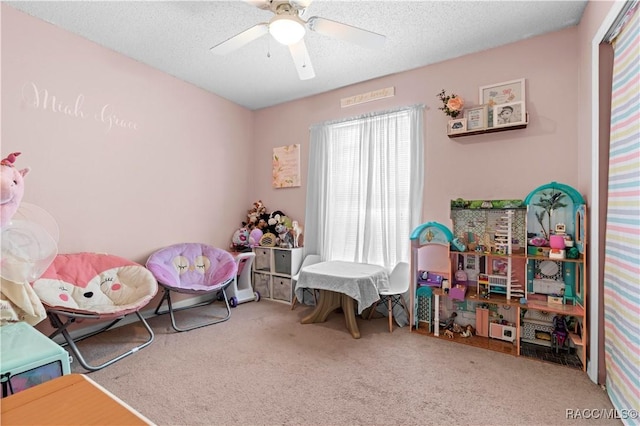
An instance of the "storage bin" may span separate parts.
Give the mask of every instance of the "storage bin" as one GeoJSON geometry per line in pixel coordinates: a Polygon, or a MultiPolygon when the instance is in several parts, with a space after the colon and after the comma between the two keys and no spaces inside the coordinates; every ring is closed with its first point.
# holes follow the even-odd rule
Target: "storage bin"
{"type": "Polygon", "coordinates": [[[291,250],[279,250],[277,249],[273,251],[274,259],[274,267],[275,273],[287,275],[293,275],[291,269],[292,262],[291,261],[291,250]]]}
{"type": "Polygon", "coordinates": [[[269,271],[271,267],[270,260],[271,250],[267,248],[263,248],[255,247],[254,251],[256,255],[254,263],[254,270],[269,271]]]}
{"type": "Polygon", "coordinates": [[[254,290],[260,293],[261,297],[271,298],[270,285],[271,276],[267,274],[259,273],[255,272],[253,276],[253,280],[254,290]]]}
{"type": "Polygon", "coordinates": [[[2,397],[10,395],[52,379],[70,373],[70,358],[68,352],[26,322],[6,324],[0,328],[0,349],[2,393],[2,397]]]}
{"type": "Polygon", "coordinates": [[[271,298],[275,299],[290,302],[292,297],[292,284],[291,279],[284,277],[273,276],[272,289],[273,293],[271,298]]]}

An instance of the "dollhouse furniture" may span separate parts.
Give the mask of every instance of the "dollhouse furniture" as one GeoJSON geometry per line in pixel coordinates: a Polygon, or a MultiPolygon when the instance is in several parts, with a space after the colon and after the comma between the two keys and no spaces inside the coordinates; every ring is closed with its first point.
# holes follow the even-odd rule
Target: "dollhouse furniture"
{"type": "Polygon", "coordinates": [[[419,312],[425,312],[425,314],[420,320],[415,322],[416,329],[418,329],[421,322],[427,324],[427,328],[430,333],[433,328],[433,291],[431,287],[427,286],[419,286],[416,292],[416,310],[419,312]]]}
{"type": "Polygon", "coordinates": [[[308,266],[301,270],[295,289],[296,298],[301,299],[305,288],[319,290],[319,300],[312,313],[302,319],[301,324],[308,324],[325,322],[329,314],[337,309],[341,308],[345,316],[346,326],[353,338],[360,338],[360,334],[355,317],[356,304],[358,314],[361,315],[364,310],[379,299],[379,291],[389,288],[389,275],[383,266],[362,263],[338,261],[327,261],[308,266]]]}
{"type": "Polygon", "coordinates": [[[155,334],[139,311],[157,294],[157,284],[153,275],[143,266],[115,255],[84,252],[86,253],[59,254],[45,272],[32,285],[35,292],[44,305],[51,324],[56,330],[48,336],[52,339],[61,334],[69,348],[82,367],[89,371],[99,370],[137,352],[152,343],[155,334]],[[107,331],[131,314],[135,314],[147,333],[147,339],[142,343],[134,345],[128,350],[99,365],[90,365],[84,358],[76,342],[107,331]],[[71,337],[69,327],[76,321],[99,321],[99,329],[71,337]]]}
{"type": "MultiPolygon", "coordinates": [[[[418,308],[424,306],[416,304],[416,293],[421,284],[420,280],[425,272],[441,277],[438,281],[442,283],[446,281],[451,282],[452,275],[449,251],[453,235],[447,227],[437,222],[427,222],[416,227],[410,235],[411,247],[410,282],[410,331],[412,327],[418,328],[418,321],[428,322],[431,329],[431,313],[418,308]]],[[[435,324],[437,325],[439,320],[438,309],[435,309],[435,324]]],[[[439,292],[433,292],[436,299],[434,305],[438,306],[439,292]]],[[[436,326],[434,331],[438,333],[438,327],[436,326]]]]}
{"type": "Polygon", "coordinates": [[[70,366],[69,353],[32,326],[24,322],[4,324],[0,329],[0,375],[2,387],[2,398],[11,395],[60,376],[70,373],[70,366]]]}
{"type": "Polygon", "coordinates": [[[393,332],[393,308],[397,305],[401,306],[409,317],[409,312],[404,301],[404,295],[409,289],[409,264],[405,262],[399,262],[392,271],[389,278],[389,287],[384,289],[379,290],[380,299],[375,302],[369,314],[369,319],[371,319],[379,303],[383,303],[387,302],[388,308],[387,312],[389,325],[389,332],[393,332]]]}
{"type": "Polygon", "coordinates": [[[230,253],[225,250],[200,243],[183,243],[169,246],[156,251],[147,259],[146,266],[163,288],[164,293],[155,311],[156,315],[169,313],[173,329],[179,332],[186,331],[223,322],[230,318],[231,312],[226,290],[236,277],[238,267],[236,261],[230,253]],[[189,325],[177,326],[175,312],[211,304],[217,301],[220,295],[226,309],[226,315],[221,317],[212,315],[213,319],[204,320],[200,318],[199,322],[189,325]],[[202,296],[213,296],[208,300],[180,308],[172,307],[171,292],[202,296]],[[166,300],[167,310],[159,311],[166,300]]]}
{"type": "Polygon", "coordinates": [[[153,425],[151,421],[91,379],[87,376],[82,374],[69,374],[51,380],[8,397],[2,400],[1,409],[2,424],[11,425],[105,425],[153,425]]]}

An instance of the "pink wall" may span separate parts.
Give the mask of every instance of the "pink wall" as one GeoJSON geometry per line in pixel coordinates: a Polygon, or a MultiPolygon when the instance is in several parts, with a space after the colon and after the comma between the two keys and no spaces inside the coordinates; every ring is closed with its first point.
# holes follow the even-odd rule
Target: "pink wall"
{"type": "Polygon", "coordinates": [[[247,211],[252,178],[247,166],[253,154],[253,113],[224,99],[2,4],[2,157],[13,151],[22,151],[16,165],[21,168],[29,166],[33,170],[27,175],[24,201],[42,207],[54,216],[60,227],[59,252],[93,251],[108,252],[143,262],[153,250],[170,243],[196,241],[227,247],[232,233],[247,211]]]}
{"type": "Polygon", "coordinates": [[[256,177],[253,198],[262,198],[268,208],[279,209],[304,221],[306,177],[308,166],[308,128],[313,124],[335,119],[354,116],[367,112],[420,103],[426,104],[425,121],[425,184],[423,214],[424,221],[449,222],[449,200],[459,197],[470,199],[525,198],[532,189],[554,180],[574,186],[579,184],[578,163],[580,145],[577,128],[578,72],[577,28],[568,29],[440,63],[257,111],[255,115],[255,165],[256,177]],[[478,103],[479,86],[526,77],[526,93],[530,122],[527,129],[453,139],[448,138],[446,132],[447,116],[437,109],[440,105],[435,95],[442,89],[461,95],[469,106],[478,103]],[[269,181],[261,178],[270,174],[270,157],[273,147],[294,143],[302,144],[302,187],[294,189],[272,189],[269,181]],[[395,86],[396,96],[347,108],[340,109],[340,99],[389,86],[395,86]]]}
{"type": "Polygon", "coordinates": [[[591,155],[591,42],[614,2],[590,1],[579,26],[516,43],[253,112],[2,4],[2,55],[1,152],[23,151],[17,166],[31,167],[24,201],[47,209],[60,224],[60,252],[105,251],[142,261],[156,248],[177,241],[201,241],[224,247],[253,200],[262,199],[269,210],[279,209],[304,223],[309,125],[414,103],[425,103],[425,184],[424,219],[448,223],[450,198],[523,198],[535,187],[553,180],[575,186],[589,201],[594,170],[591,155]],[[442,89],[462,95],[470,106],[478,101],[478,86],[525,77],[527,81],[527,106],[531,119],[527,129],[454,139],[446,137],[446,117],[438,108],[437,93],[442,89]],[[272,148],[295,143],[302,144],[302,188],[274,189],[270,186],[272,148]],[[394,85],[396,97],[341,109],[339,99],[394,85]],[[44,90],[59,103],[69,107],[68,115],[43,106],[44,90]],[[106,104],[109,117],[117,116],[127,128],[108,128],[99,114],[106,104]],[[34,104],[32,82],[42,97],[38,108],[34,104]]]}

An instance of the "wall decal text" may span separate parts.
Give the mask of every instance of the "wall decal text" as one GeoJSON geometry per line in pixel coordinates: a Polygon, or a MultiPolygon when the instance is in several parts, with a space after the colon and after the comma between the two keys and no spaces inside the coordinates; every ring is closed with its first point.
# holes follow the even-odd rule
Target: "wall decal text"
{"type": "Polygon", "coordinates": [[[133,130],[138,130],[139,126],[136,122],[125,119],[116,115],[111,104],[105,104],[96,109],[92,108],[93,114],[89,113],[89,108],[84,106],[85,100],[85,96],[79,93],[71,103],[51,93],[46,88],[41,89],[33,82],[28,82],[23,85],[22,90],[22,99],[28,107],[40,110],[63,115],[73,118],[83,120],[91,117],[104,126],[106,133],[115,128],[119,128],[133,130]]]}
{"type": "Polygon", "coordinates": [[[388,87],[386,88],[380,89],[361,94],[356,95],[341,99],[341,108],[343,108],[388,97],[392,97],[395,96],[395,87],[388,87]]]}

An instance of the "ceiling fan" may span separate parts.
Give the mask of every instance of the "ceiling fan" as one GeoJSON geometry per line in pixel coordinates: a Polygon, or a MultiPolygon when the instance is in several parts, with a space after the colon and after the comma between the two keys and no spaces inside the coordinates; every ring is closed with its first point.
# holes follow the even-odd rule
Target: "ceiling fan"
{"type": "Polygon", "coordinates": [[[217,54],[223,55],[238,49],[252,41],[268,33],[281,43],[288,46],[297,70],[300,80],[314,79],[315,73],[304,40],[307,29],[324,35],[330,36],[360,45],[369,48],[377,48],[382,46],[387,38],[383,35],[328,19],[315,16],[303,19],[311,0],[244,0],[260,9],[269,10],[275,14],[269,22],[260,23],[214,46],[210,50],[217,54]]]}

